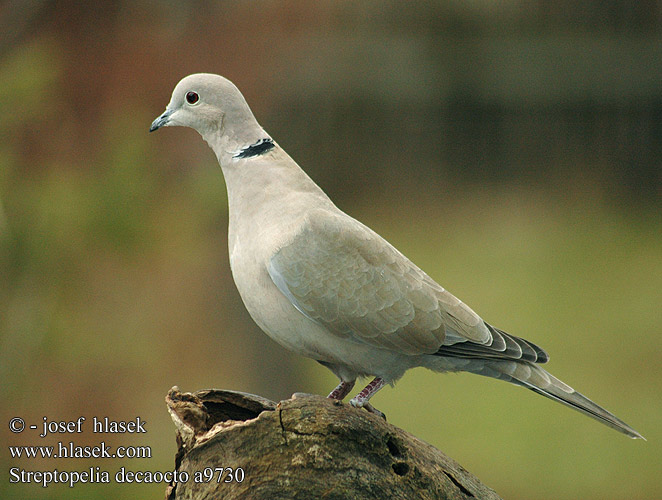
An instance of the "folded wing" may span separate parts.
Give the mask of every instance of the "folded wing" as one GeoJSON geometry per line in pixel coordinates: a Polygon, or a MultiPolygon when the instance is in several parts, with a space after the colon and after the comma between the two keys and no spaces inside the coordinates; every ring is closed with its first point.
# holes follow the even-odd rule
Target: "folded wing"
{"type": "Polygon", "coordinates": [[[407,354],[437,354],[445,356],[519,359],[546,361],[546,354],[537,346],[487,325],[475,312],[439,285],[391,245],[373,231],[350,217],[329,212],[317,211],[309,216],[294,238],[276,252],[270,261],[268,271],[275,284],[300,312],[328,329],[331,333],[346,337],[350,336],[378,347],[397,350],[407,354]]]}

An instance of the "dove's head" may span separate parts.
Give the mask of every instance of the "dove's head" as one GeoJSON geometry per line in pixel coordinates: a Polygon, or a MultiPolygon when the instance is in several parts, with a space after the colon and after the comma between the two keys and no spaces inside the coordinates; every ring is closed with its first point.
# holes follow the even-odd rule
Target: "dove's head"
{"type": "Polygon", "coordinates": [[[228,80],[218,75],[201,73],[187,76],[178,83],[173,92],[172,97],[164,113],[151,123],[150,132],[166,126],[183,126],[192,128],[199,132],[208,142],[216,137],[222,136],[231,138],[236,143],[250,142],[258,131],[261,130],[243,96],[234,84],[228,80]]]}

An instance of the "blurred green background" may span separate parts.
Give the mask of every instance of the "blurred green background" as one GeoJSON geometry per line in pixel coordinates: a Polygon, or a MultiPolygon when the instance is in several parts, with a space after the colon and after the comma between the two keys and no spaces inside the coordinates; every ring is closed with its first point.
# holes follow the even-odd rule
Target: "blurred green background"
{"type": "Polygon", "coordinates": [[[249,391],[280,401],[297,391],[325,394],[337,383],[332,374],[314,362],[286,352],[258,330],[245,311],[230,276],[226,244],[227,204],[222,173],[206,144],[190,129],[168,129],[148,136],[150,122],[163,111],[179,78],[201,70],[225,75],[242,90],[260,122],[343,209],[375,229],[491,323],[545,347],[551,354],[550,371],[625,420],[649,439],[635,442],[569,409],[507,384],[466,374],[444,376],[417,369],[373,399],[391,422],[440,448],[508,499],[653,499],[662,496],[660,415],[662,402],[662,2],[482,1],[357,2],[300,0],[252,2],[84,1],[5,2],[0,8],[0,242],[0,498],[162,498],[165,485],[22,486],[8,483],[9,467],[42,470],[172,470],[176,444],[163,397],[173,384],[190,391],[213,387],[249,391]],[[11,460],[6,446],[50,444],[61,441],[95,445],[101,438],[93,433],[38,439],[34,431],[11,434],[6,423],[17,415],[32,423],[77,418],[146,419],[147,435],[102,437],[110,446],[149,445],[153,458],[126,460],[11,460]]]}

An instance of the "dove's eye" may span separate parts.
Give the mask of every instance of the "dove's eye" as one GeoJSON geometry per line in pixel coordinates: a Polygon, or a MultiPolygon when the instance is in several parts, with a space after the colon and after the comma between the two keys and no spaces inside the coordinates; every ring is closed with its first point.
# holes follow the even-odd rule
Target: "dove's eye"
{"type": "Polygon", "coordinates": [[[199,101],[199,96],[196,92],[188,91],[186,95],[186,102],[192,105],[195,104],[199,101]]]}

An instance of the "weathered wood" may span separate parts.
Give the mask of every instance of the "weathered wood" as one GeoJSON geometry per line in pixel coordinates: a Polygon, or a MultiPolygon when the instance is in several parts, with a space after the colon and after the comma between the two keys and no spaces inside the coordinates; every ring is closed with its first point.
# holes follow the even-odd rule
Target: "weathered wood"
{"type": "Polygon", "coordinates": [[[177,428],[178,451],[176,457],[176,471],[189,474],[188,481],[168,486],[166,494],[167,500],[238,499],[450,499],[479,499],[498,500],[496,493],[439,450],[374,415],[339,402],[318,396],[300,395],[277,404],[258,396],[233,391],[209,390],[183,394],[175,386],[166,397],[168,408],[177,428]],[[222,467],[224,472],[217,482],[222,467]]]}

